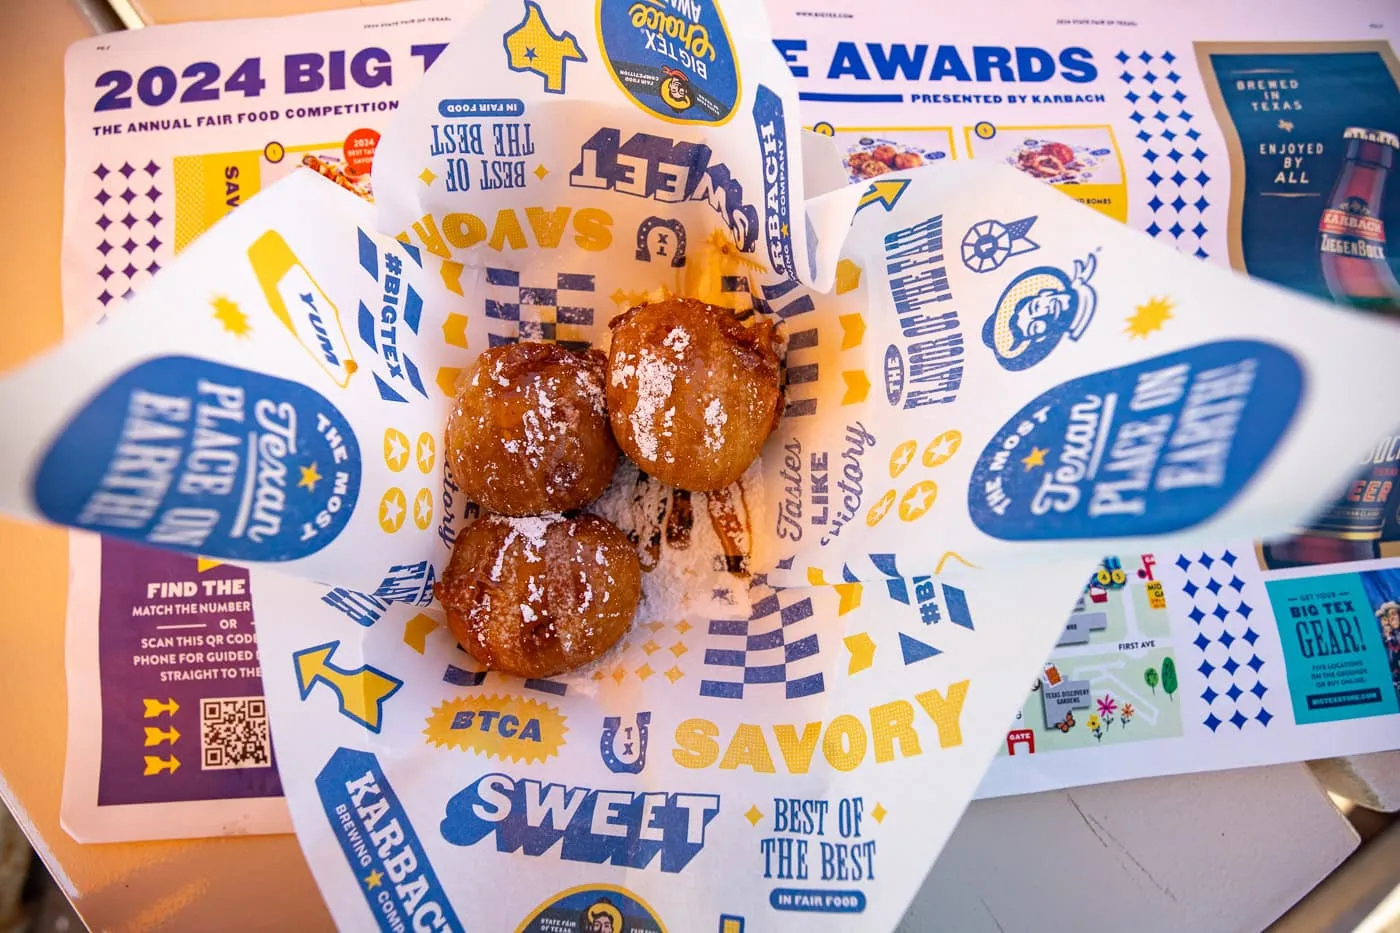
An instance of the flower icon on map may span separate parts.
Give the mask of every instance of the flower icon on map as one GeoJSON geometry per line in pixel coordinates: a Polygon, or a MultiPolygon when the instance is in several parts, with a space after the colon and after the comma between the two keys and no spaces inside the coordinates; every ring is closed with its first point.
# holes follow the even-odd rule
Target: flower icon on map
{"type": "Polygon", "coordinates": [[[1090,714],[1086,721],[1087,728],[1092,732],[1097,732],[1101,730],[1101,722],[1097,714],[1090,714]]]}
{"type": "Polygon", "coordinates": [[[1116,702],[1111,695],[1107,695],[1097,700],[1097,706],[1099,715],[1105,717],[1111,716],[1118,708],[1116,702]]]}

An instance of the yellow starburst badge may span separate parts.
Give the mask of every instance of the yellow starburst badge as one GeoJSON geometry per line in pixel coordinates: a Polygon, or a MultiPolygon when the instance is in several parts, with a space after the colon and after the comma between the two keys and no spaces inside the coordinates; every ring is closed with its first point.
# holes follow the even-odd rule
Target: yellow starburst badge
{"type": "Polygon", "coordinates": [[[212,303],[214,310],[213,316],[223,327],[225,331],[237,337],[243,338],[248,336],[252,329],[247,316],[239,308],[235,302],[223,297],[213,299],[212,303]]]}
{"type": "Polygon", "coordinates": [[[1134,314],[1126,319],[1125,332],[1132,338],[1145,338],[1154,332],[1161,330],[1166,321],[1173,316],[1171,311],[1174,306],[1167,297],[1149,299],[1146,303],[1136,306],[1134,314]]]}
{"type": "Polygon", "coordinates": [[[1025,472],[1034,468],[1045,466],[1045,456],[1049,452],[1048,448],[1033,447],[1030,453],[1021,459],[1025,472]]]}
{"type": "Polygon", "coordinates": [[[434,709],[428,718],[423,733],[429,743],[440,748],[454,748],[521,763],[538,763],[555,756],[564,744],[564,736],[567,731],[566,718],[554,707],[532,699],[493,694],[481,696],[467,696],[446,700],[434,709]]]}

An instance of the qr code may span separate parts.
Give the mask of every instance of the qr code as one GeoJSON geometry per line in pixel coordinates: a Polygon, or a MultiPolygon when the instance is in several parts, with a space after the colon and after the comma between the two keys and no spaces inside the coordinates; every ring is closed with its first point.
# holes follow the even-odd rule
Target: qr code
{"type": "Polygon", "coordinates": [[[201,701],[201,770],[213,770],[271,767],[271,743],[265,701],[261,696],[206,698],[201,701]]]}

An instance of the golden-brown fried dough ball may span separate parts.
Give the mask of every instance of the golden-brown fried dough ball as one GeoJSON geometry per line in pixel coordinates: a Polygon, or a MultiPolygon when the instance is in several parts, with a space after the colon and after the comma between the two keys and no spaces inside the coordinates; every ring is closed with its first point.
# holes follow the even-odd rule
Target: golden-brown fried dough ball
{"type": "Polygon", "coordinates": [[[666,483],[690,491],[720,490],[738,479],[758,455],[781,412],[779,361],[771,322],[764,321],[745,327],[731,311],[690,299],[673,299],[634,307],[612,321],[612,340],[608,363],[607,396],[613,430],[623,451],[644,471],[666,483]]]}
{"type": "Polygon", "coordinates": [[[621,530],[599,517],[587,513],[576,518],[553,516],[513,518],[492,515],[481,518],[458,537],[449,565],[434,591],[447,612],[449,628],[463,648],[487,668],[523,677],[546,677],[574,669],[603,655],[630,626],[641,595],[641,568],[635,551],[621,530]]]}
{"type": "Polygon", "coordinates": [[[871,152],[873,158],[891,167],[898,151],[892,145],[886,144],[882,144],[875,147],[871,152]]]}
{"type": "Polygon", "coordinates": [[[879,176],[890,172],[892,168],[884,162],[872,159],[861,163],[857,170],[862,177],[867,178],[879,176]]]}
{"type": "Polygon", "coordinates": [[[598,498],[611,482],[619,452],[607,420],[604,385],[606,361],[600,352],[590,350],[581,356],[554,344],[525,342],[488,349],[481,354],[462,380],[446,429],[446,448],[454,478],[467,497],[489,511],[518,516],[578,509],[598,498]]]}
{"type": "Polygon", "coordinates": [[[912,152],[901,152],[896,155],[893,160],[893,167],[897,170],[904,170],[922,166],[924,162],[922,155],[912,152]]]}

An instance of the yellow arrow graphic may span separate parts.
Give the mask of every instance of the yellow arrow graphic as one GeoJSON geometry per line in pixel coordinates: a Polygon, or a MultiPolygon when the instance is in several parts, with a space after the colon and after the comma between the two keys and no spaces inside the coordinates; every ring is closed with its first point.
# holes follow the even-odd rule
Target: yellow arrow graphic
{"type": "Polygon", "coordinates": [[[145,738],[144,743],[145,747],[155,746],[167,741],[172,745],[180,739],[180,734],[173,726],[166,731],[155,727],[144,727],[145,738]]]}
{"type": "Polygon", "coordinates": [[[144,707],[143,718],[154,718],[164,713],[173,716],[179,709],[178,704],[171,697],[163,702],[156,699],[144,698],[143,703],[144,707]]]}
{"type": "Polygon", "coordinates": [[[909,179],[890,180],[873,182],[858,202],[857,212],[872,204],[881,204],[886,211],[891,211],[910,183],[909,179]]]}
{"type": "Polygon", "coordinates": [[[842,405],[858,404],[866,401],[870,388],[870,382],[866,374],[860,370],[842,371],[842,376],[846,386],[846,390],[843,396],[842,405]]]}
{"type": "Polygon", "coordinates": [[[858,313],[839,315],[838,320],[843,332],[841,347],[844,351],[861,345],[866,329],[866,325],[862,315],[858,313]]]}
{"type": "Polygon", "coordinates": [[[178,760],[173,754],[166,758],[151,756],[144,756],[144,769],[143,776],[151,776],[166,772],[172,774],[181,766],[178,760]]]}
{"type": "Polygon", "coordinates": [[[337,695],[340,713],[377,733],[381,729],[383,705],[402,685],[402,681],[368,665],[351,670],[346,670],[331,663],[331,658],[341,642],[336,641],[304,649],[293,654],[302,700],[307,699],[316,683],[323,683],[337,695]]]}

